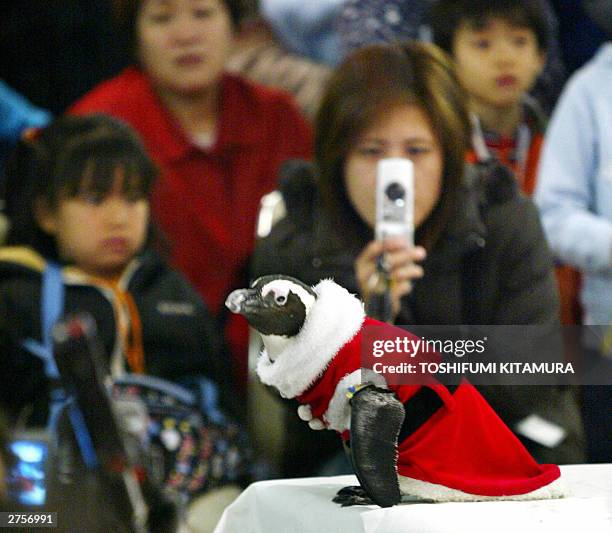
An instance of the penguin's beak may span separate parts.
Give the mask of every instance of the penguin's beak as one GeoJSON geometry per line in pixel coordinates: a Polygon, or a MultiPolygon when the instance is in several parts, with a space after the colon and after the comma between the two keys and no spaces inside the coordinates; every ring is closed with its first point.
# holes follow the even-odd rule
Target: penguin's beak
{"type": "Polygon", "coordinates": [[[244,314],[247,310],[247,308],[258,304],[258,292],[253,289],[237,289],[228,296],[225,302],[226,307],[233,313],[240,314],[244,314]]]}

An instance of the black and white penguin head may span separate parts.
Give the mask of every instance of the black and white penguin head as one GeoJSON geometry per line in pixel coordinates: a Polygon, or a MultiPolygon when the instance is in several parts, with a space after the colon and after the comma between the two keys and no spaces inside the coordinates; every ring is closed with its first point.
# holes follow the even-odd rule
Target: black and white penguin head
{"type": "Polygon", "coordinates": [[[250,288],[234,290],[227,298],[225,304],[228,309],[234,313],[242,314],[253,328],[265,336],[293,337],[299,333],[317,297],[313,289],[297,279],[288,276],[278,275],[270,275],[261,277],[254,281],[250,288]]]}

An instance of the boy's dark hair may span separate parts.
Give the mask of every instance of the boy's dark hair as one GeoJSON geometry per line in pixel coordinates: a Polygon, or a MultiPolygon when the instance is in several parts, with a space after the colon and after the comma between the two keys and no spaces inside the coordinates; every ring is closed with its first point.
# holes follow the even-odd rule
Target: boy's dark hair
{"type": "Polygon", "coordinates": [[[431,6],[427,19],[432,32],[433,42],[451,55],[453,55],[453,44],[455,35],[462,24],[466,24],[476,29],[483,29],[492,18],[499,18],[515,26],[528,28],[534,32],[540,51],[544,52],[548,49],[551,36],[551,28],[541,4],[541,0],[439,0],[431,6]]]}
{"type": "Polygon", "coordinates": [[[3,196],[5,201],[5,213],[10,223],[6,244],[30,246],[47,258],[58,259],[55,240],[39,227],[35,215],[37,202],[42,202],[50,209],[56,208],[60,199],[74,197],[86,192],[102,198],[109,192],[115,181],[117,169],[121,169],[124,176],[123,186],[126,194],[133,198],[148,198],[158,172],[137,135],[127,124],[108,116],[107,115],[68,116],[60,118],[47,127],[23,138],[18,144],[6,167],[3,196]]]}
{"type": "MultiPolygon", "coordinates": [[[[133,59],[137,61],[137,41],[136,26],[138,15],[142,6],[143,0],[113,0],[113,8],[116,24],[118,29],[125,39],[125,43],[133,59]]],[[[246,7],[248,11],[248,0],[221,0],[229,15],[232,26],[235,32],[239,28],[244,16],[246,7]]]]}

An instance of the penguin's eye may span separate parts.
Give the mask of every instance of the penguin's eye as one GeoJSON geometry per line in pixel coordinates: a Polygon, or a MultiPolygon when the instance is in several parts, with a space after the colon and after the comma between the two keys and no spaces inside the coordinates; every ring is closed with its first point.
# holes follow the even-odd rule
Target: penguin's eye
{"type": "Polygon", "coordinates": [[[287,299],[287,297],[283,295],[279,295],[275,297],[275,302],[279,305],[283,305],[286,303],[287,299]]]}

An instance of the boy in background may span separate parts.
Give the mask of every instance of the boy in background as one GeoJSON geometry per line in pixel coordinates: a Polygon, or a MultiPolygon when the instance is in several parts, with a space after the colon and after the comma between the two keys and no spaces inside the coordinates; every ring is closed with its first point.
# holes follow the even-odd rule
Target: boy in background
{"type": "MultiPolygon", "coordinates": [[[[537,169],[547,119],[538,104],[528,94],[543,68],[550,39],[546,18],[539,4],[530,0],[440,0],[432,6],[429,17],[434,42],[452,56],[456,63],[458,76],[468,95],[473,123],[473,147],[468,159],[473,162],[495,159],[513,171],[520,187],[526,194],[531,195],[535,188],[537,169]]],[[[580,311],[577,301],[579,278],[575,270],[562,266],[557,269],[561,306],[561,321],[567,324],[580,322],[580,311]]]]}

